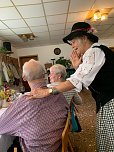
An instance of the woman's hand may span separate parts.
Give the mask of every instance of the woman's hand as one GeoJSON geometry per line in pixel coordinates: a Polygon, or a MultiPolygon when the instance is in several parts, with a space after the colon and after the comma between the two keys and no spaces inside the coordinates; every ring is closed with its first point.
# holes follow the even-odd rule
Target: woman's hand
{"type": "Polygon", "coordinates": [[[70,60],[74,69],[77,69],[80,64],[81,64],[82,60],[82,56],[79,57],[76,51],[77,50],[73,50],[73,51],[70,57],[70,60]]]}
{"type": "Polygon", "coordinates": [[[49,93],[49,89],[39,88],[37,89],[35,89],[31,91],[32,92],[25,94],[30,98],[41,98],[46,97],[50,95],[49,93]]]}
{"type": "Polygon", "coordinates": [[[61,93],[67,91],[71,90],[75,88],[74,86],[70,81],[66,80],[67,81],[62,82],[57,86],[52,89],[53,88],[48,89],[50,88],[38,88],[30,91],[32,92],[25,94],[27,97],[27,98],[31,99],[32,98],[41,98],[49,96],[51,94],[56,95],[61,92],[61,93]]]}

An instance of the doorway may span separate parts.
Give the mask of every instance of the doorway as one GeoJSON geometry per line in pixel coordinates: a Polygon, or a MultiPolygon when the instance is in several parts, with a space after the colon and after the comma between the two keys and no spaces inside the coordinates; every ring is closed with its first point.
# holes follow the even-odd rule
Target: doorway
{"type": "MultiPolygon", "coordinates": [[[[29,61],[31,59],[38,60],[38,55],[33,55],[29,56],[25,56],[19,57],[19,62],[21,70],[22,70],[22,67],[24,63],[29,61]]],[[[31,90],[29,86],[27,81],[23,81],[23,80],[22,78],[22,83],[25,89],[25,92],[29,92],[31,90]]]]}

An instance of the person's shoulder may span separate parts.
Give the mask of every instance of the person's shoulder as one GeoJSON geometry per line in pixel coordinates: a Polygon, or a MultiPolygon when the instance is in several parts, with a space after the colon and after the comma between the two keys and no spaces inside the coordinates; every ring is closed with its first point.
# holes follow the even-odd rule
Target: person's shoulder
{"type": "Polygon", "coordinates": [[[66,94],[64,94],[65,92],[64,93],[60,93],[58,94],[56,99],[53,100],[57,100],[60,101],[65,102],[67,97],[69,97],[68,93],[66,91],[66,94]]]}
{"type": "Polygon", "coordinates": [[[101,44],[97,43],[95,43],[88,49],[92,51],[96,51],[99,50],[97,51],[102,50],[101,48],[101,44]]]}
{"type": "Polygon", "coordinates": [[[95,44],[91,45],[91,47],[87,49],[88,50],[84,53],[83,58],[86,59],[85,57],[89,57],[95,54],[101,54],[103,52],[100,47],[100,44],[98,43],[93,43],[95,44]]]}
{"type": "Polygon", "coordinates": [[[67,102],[66,95],[62,94],[64,93],[58,93],[60,94],[56,95],[56,99],[54,96],[54,100],[58,102],[56,103],[66,104],[67,102]]]}
{"type": "Polygon", "coordinates": [[[25,100],[25,96],[26,95],[22,94],[21,95],[14,99],[13,102],[14,103],[18,103],[25,100]]]}
{"type": "Polygon", "coordinates": [[[31,99],[30,94],[29,96],[29,92],[25,92],[24,94],[20,93],[18,97],[13,101],[16,102],[20,102],[25,101],[31,99]]]}
{"type": "Polygon", "coordinates": [[[60,93],[56,95],[51,95],[45,98],[44,98],[44,100],[46,99],[46,100],[48,99],[49,101],[53,100],[54,101],[55,100],[56,101],[56,100],[59,100],[61,99],[64,100],[64,96],[63,93],[60,93]],[[47,98],[47,99],[46,98],[47,98]]]}

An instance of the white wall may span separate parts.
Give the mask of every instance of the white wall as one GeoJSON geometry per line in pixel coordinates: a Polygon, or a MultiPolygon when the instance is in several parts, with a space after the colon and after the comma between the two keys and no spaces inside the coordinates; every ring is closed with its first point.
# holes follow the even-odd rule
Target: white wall
{"type": "Polygon", "coordinates": [[[11,54],[11,57],[18,58],[17,53],[17,49],[15,47],[11,46],[11,47],[13,54],[11,54]]]}
{"type": "MultiPolygon", "coordinates": [[[[63,56],[68,59],[69,59],[70,55],[72,51],[71,46],[67,44],[59,44],[61,45],[56,45],[44,46],[40,47],[26,48],[16,50],[16,53],[18,54],[16,54],[18,57],[22,56],[37,55],[38,55],[39,61],[43,64],[48,63],[46,62],[50,62],[52,63],[51,59],[53,58],[58,59],[58,58],[63,56]],[[55,55],[54,52],[54,48],[55,48],[58,47],[61,49],[61,54],[59,55],[55,55]]],[[[106,39],[104,40],[103,40],[98,41],[102,44],[104,44],[110,47],[113,47],[114,45],[114,39],[106,39]]]]}
{"type": "Polygon", "coordinates": [[[48,63],[46,62],[50,62],[52,63],[51,59],[55,59],[57,60],[58,58],[63,56],[64,57],[67,59],[69,59],[71,52],[71,47],[69,45],[65,44],[59,44],[61,45],[56,45],[44,46],[40,47],[28,48],[18,49],[17,51],[17,55],[18,57],[22,56],[37,55],[38,55],[39,61],[43,64],[48,63]],[[55,55],[54,53],[54,49],[59,47],[61,50],[61,51],[60,55],[55,55]]]}

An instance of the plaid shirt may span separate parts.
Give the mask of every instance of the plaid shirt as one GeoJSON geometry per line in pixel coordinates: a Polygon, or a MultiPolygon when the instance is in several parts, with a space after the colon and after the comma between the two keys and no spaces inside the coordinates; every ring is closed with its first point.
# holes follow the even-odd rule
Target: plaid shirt
{"type": "MultiPolygon", "coordinates": [[[[61,135],[63,130],[65,126],[66,118],[67,117],[68,105],[63,95],[59,94],[60,95],[53,96],[53,95],[40,99],[30,99],[25,95],[24,95],[13,102],[8,108],[5,112],[0,118],[0,134],[4,134],[16,136],[19,136],[20,138],[21,145],[24,152],[57,152],[57,151],[61,144],[61,135]]],[[[34,88],[44,87],[45,86],[44,82],[43,84],[37,84],[34,88]]]]}

